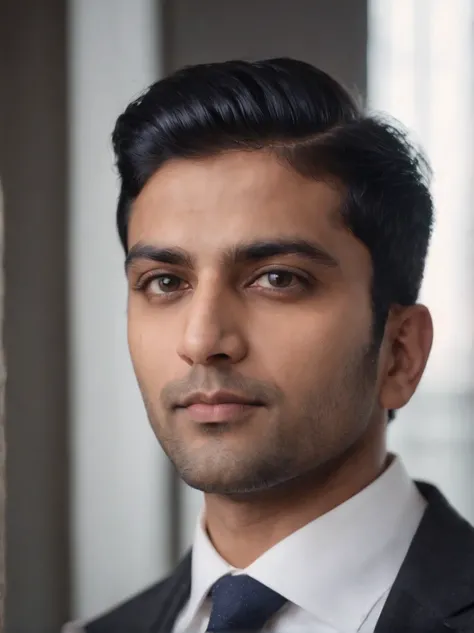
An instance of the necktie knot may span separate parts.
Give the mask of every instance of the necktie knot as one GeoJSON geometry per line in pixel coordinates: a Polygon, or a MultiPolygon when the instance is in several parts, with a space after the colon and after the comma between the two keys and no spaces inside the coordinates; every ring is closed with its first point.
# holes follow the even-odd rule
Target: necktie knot
{"type": "Polygon", "coordinates": [[[265,624],[283,605],[287,601],[281,595],[254,579],[246,575],[229,575],[223,577],[216,582],[211,589],[212,607],[210,619],[207,631],[211,633],[219,633],[253,631],[259,631],[265,624]]]}

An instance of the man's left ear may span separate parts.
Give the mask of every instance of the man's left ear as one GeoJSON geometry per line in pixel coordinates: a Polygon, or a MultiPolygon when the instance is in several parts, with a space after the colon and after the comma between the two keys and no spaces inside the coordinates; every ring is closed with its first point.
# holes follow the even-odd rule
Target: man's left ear
{"type": "Polygon", "coordinates": [[[387,321],[382,349],[382,364],[381,387],[379,392],[380,406],[386,410],[399,409],[408,403],[417,388],[425,369],[432,345],[433,337],[433,325],[431,315],[427,307],[418,304],[409,307],[397,306],[391,310],[387,321]]]}

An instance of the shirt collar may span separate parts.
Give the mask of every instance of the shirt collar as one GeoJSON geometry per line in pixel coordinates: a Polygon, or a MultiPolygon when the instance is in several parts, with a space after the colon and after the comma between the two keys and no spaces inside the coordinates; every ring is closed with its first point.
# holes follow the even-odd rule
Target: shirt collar
{"type": "MultiPolygon", "coordinates": [[[[245,573],[271,588],[307,612],[339,629],[348,630],[361,625],[378,600],[393,584],[423,514],[426,503],[407,473],[400,459],[395,457],[387,470],[374,482],[349,500],[290,535],[263,554],[246,569],[245,573]]],[[[215,550],[206,533],[201,515],[198,522],[193,549],[191,595],[186,609],[187,621],[191,620],[205,599],[214,583],[225,574],[239,571],[229,565],[215,550]]]]}

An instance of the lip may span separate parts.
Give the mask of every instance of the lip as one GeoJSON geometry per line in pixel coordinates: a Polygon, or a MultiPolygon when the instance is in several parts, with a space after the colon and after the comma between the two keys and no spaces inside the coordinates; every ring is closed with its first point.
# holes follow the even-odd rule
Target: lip
{"type": "Polygon", "coordinates": [[[185,398],[176,406],[176,411],[185,416],[190,420],[195,422],[202,423],[237,422],[247,417],[263,404],[242,395],[229,392],[219,391],[220,392],[206,393],[202,392],[191,394],[185,398]]]}
{"type": "Polygon", "coordinates": [[[241,394],[220,390],[221,391],[207,392],[195,392],[190,394],[177,403],[177,408],[188,407],[197,404],[215,405],[228,404],[253,405],[261,405],[262,403],[256,400],[241,394]]]}

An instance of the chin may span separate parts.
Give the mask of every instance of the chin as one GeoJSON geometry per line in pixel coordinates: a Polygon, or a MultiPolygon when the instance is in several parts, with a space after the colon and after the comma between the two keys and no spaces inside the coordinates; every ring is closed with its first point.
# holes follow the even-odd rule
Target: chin
{"type": "Polygon", "coordinates": [[[288,477],[284,476],[282,472],[263,472],[254,470],[245,472],[241,471],[237,472],[229,469],[229,464],[222,464],[222,468],[216,468],[209,470],[188,467],[183,469],[177,468],[179,475],[184,482],[191,487],[207,494],[226,495],[244,495],[255,493],[263,492],[283,484],[287,482],[288,477]]]}
{"type": "Polygon", "coordinates": [[[227,495],[249,492],[248,486],[245,481],[240,478],[229,477],[229,471],[220,473],[215,471],[211,473],[200,473],[191,471],[179,472],[182,480],[189,486],[206,494],[227,495]]]}

